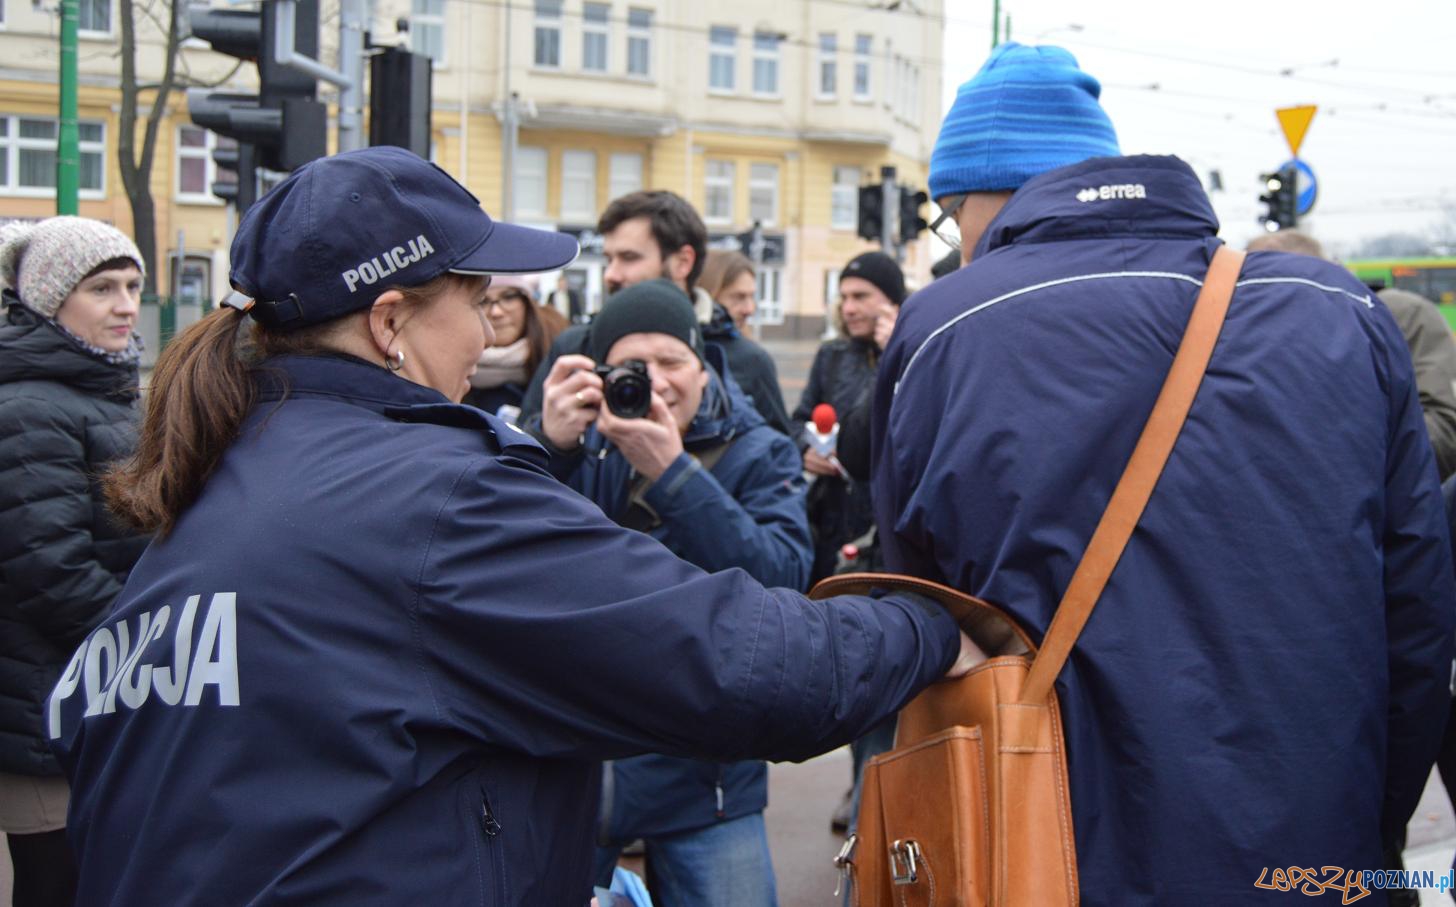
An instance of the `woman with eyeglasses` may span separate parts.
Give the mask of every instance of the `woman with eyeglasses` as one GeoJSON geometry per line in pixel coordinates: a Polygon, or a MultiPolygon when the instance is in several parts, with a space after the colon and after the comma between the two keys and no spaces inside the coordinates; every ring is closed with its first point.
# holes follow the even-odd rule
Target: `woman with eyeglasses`
{"type": "Polygon", "coordinates": [[[482,350],[475,374],[470,378],[471,388],[463,402],[512,421],[518,411],[527,384],[538,365],[544,360],[552,342],[563,327],[563,322],[550,322],[533,299],[532,286],[526,279],[512,275],[495,275],[486,291],[486,314],[494,333],[494,342],[482,350]],[[510,407],[503,414],[502,407],[510,407]]]}

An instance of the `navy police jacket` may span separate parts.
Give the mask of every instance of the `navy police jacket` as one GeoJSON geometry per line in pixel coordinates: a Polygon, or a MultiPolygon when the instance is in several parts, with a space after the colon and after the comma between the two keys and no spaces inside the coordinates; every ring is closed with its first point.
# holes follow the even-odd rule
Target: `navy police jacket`
{"type": "Polygon", "coordinates": [[[286,357],[271,363],[291,388],[284,400],[273,380],[190,510],[141,557],[112,613],[75,653],[50,700],[47,727],[73,786],[68,829],[79,863],[80,905],[277,904],[583,905],[587,896],[602,759],[653,751],[717,758],[804,758],[852,739],[948,667],[958,643],[952,619],[921,600],[893,597],[812,602],[785,590],[767,590],[739,570],[706,575],[643,534],[624,530],[544,471],[540,446],[504,423],[364,362],[336,357],[286,357]]]}
{"type": "MultiPolygon", "coordinates": [[[[801,589],[808,583],[812,546],[807,520],[802,460],[794,441],[766,424],[727,369],[723,350],[711,343],[707,347],[709,379],[699,410],[683,438],[685,452],[641,496],[660,522],[646,530],[680,557],[708,571],[739,567],[763,584],[801,589]],[[728,445],[707,469],[692,455],[728,445]]],[[[706,762],[653,754],[610,763],[603,798],[602,841],[616,843],[692,830],[762,811],[767,803],[767,771],[763,761],[706,762]]],[[[625,519],[635,474],[625,457],[592,426],[579,452],[553,458],[550,470],[601,507],[606,515],[620,522],[625,519]]]]}
{"type": "MultiPolygon", "coordinates": [[[[1263,903],[1254,885],[1264,867],[1380,869],[1382,844],[1404,825],[1425,785],[1446,716],[1456,597],[1440,490],[1404,341],[1387,309],[1348,272],[1315,258],[1260,252],[1248,256],[1206,376],[1148,506],[1057,683],[1067,742],[1075,843],[1085,906],[1263,903]]],[[[1215,216],[1192,170],[1173,157],[1093,159],[1041,175],[1018,190],[989,226],[970,265],[922,290],[904,306],[879,374],[874,421],[875,505],[889,567],[945,582],[1003,606],[1040,640],[1154,405],[1218,240],[1215,216]]]]}

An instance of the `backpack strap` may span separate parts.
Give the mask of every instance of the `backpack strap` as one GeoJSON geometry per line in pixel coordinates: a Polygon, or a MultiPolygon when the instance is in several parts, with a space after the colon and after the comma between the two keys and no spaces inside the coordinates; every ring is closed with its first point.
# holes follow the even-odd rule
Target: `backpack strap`
{"type": "Polygon", "coordinates": [[[1200,385],[1223,324],[1245,254],[1223,245],[1216,250],[1181,342],[1156,403],[1121,478],[1058,607],[1029,672],[1020,697],[1022,704],[1044,704],[1055,680],[1109,580],[1165,466],[1200,385]]]}

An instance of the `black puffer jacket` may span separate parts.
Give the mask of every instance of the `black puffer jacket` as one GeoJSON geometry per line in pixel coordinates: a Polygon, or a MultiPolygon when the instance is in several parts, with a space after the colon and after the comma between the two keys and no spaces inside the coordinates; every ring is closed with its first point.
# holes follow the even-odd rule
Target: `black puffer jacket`
{"type": "Polygon", "coordinates": [[[137,367],[113,365],[93,356],[38,315],[12,302],[0,330],[0,535],[0,771],[37,775],[61,774],[44,737],[45,700],[76,646],[107,612],[149,539],[119,526],[107,513],[96,478],[107,464],[130,453],[136,442],[137,367]]]}
{"type": "Polygon", "coordinates": [[[790,424],[778,379],[776,365],[770,354],[760,345],[745,337],[738,331],[731,316],[723,306],[714,303],[712,320],[704,326],[703,336],[706,341],[720,346],[725,352],[729,371],[768,425],[781,433],[794,437],[797,432],[790,424]]]}

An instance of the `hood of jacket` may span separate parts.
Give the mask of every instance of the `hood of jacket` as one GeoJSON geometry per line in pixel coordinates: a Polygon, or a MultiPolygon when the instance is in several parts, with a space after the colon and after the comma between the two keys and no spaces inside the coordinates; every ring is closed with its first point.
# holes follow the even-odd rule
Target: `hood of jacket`
{"type": "Polygon", "coordinates": [[[65,384],[87,394],[126,400],[138,396],[138,366],[109,363],[83,348],[54,324],[27,307],[7,292],[5,316],[0,328],[0,384],[31,380],[53,381],[65,384]]]}
{"type": "Polygon", "coordinates": [[[737,338],[741,335],[729,312],[721,305],[714,302],[712,316],[708,322],[703,325],[703,337],[709,341],[737,338]]]}
{"type": "Polygon", "coordinates": [[[1009,244],[1100,237],[1135,236],[1171,238],[1202,238],[1217,234],[1219,222],[1195,173],[1185,162],[1174,156],[1141,155],[1115,158],[1096,158],[1047,172],[1029,181],[1014,193],[986,230],[976,248],[974,259],[1009,244]]]}

